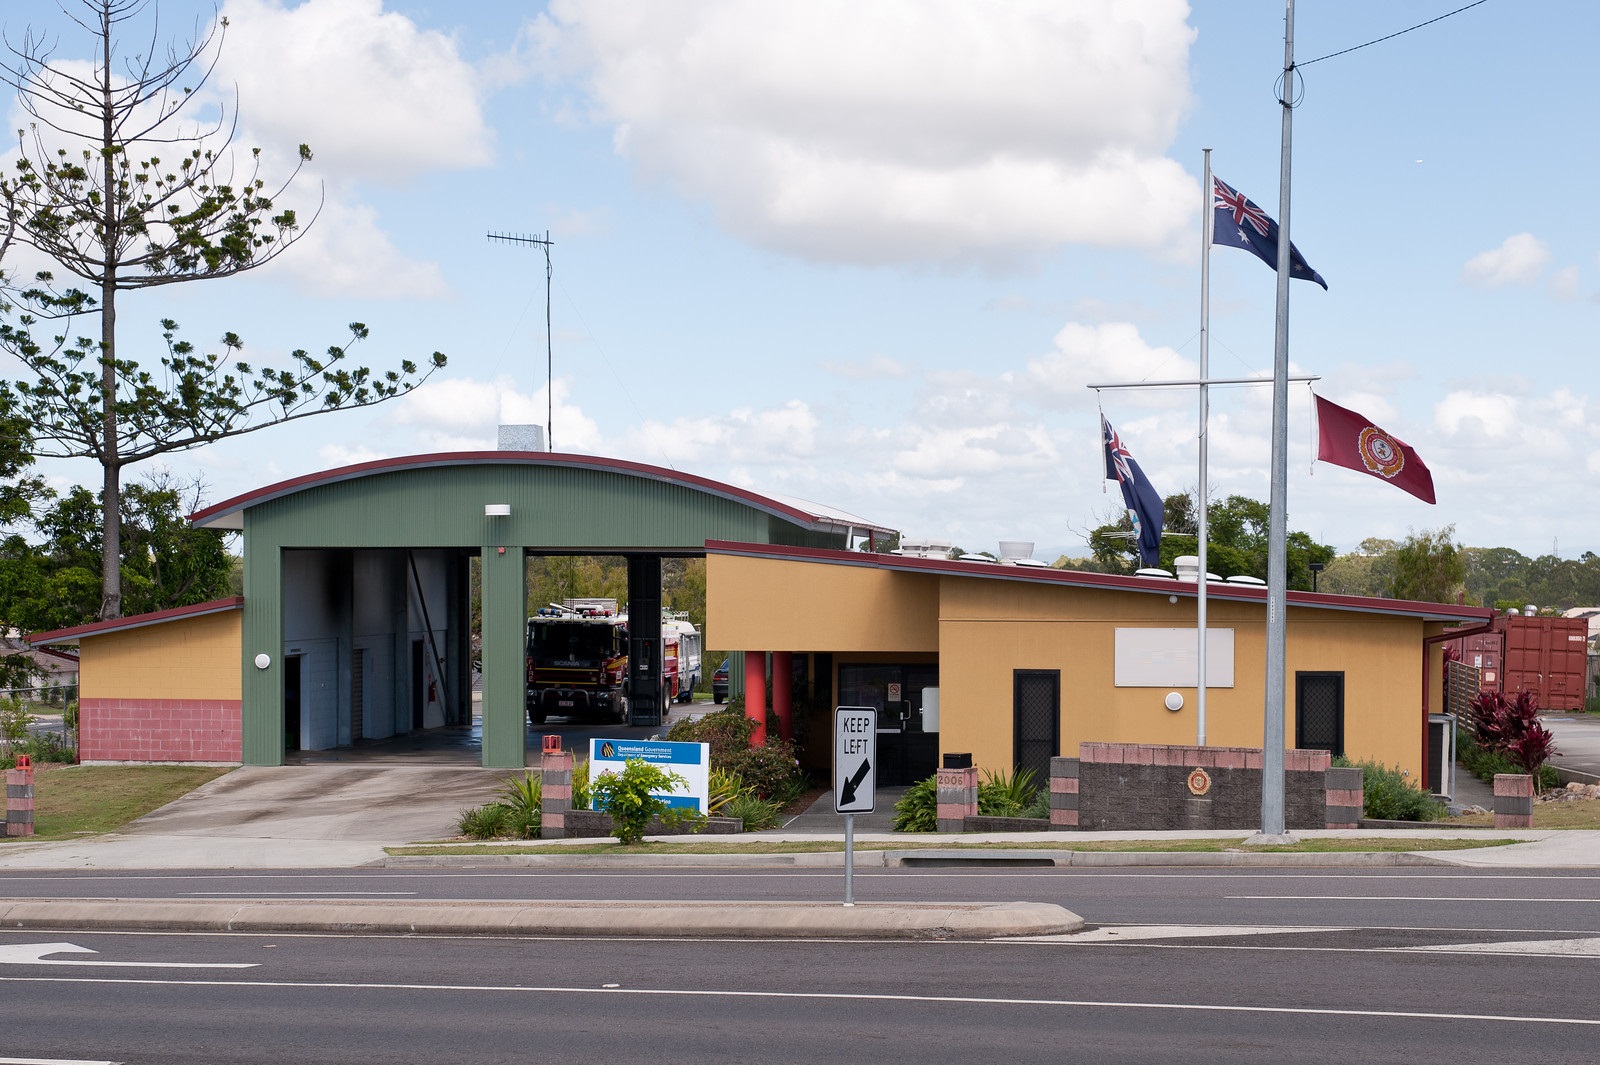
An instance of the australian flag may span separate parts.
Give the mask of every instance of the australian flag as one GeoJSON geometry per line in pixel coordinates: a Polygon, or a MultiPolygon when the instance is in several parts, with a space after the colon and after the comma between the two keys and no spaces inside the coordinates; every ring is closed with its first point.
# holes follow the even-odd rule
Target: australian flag
{"type": "MultiPolygon", "coordinates": [[[[1252,252],[1276,272],[1278,260],[1279,225],[1254,203],[1213,176],[1213,201],[1214,211],[1213,244],[1240,248],[1252,252]]],[[[1326,290],[1328,286],[1322,276],[1312,269],[1298,250],[1290,243],[1290,273],[1292,278],[1314,281],[1326,290]]]]}
{"type": "Polygon", "coordinates": [[[1102,416],[1106,480],[1115,479],[1119,484],[1136,533],[1141,566],[1152,567],[1159,565],[1159,546],[1164,517],[1162,500],[1107,420],[1102,416]]]}

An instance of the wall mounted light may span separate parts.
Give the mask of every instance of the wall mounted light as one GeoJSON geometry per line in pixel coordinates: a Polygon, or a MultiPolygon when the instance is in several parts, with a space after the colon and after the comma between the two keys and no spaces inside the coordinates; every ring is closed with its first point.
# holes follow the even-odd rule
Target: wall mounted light
{"type": "Polygon", "coordinates": [[[510,504],[502,503],[496,504],[486,504],[484,508],[484,513],[486,517],[505,517],[510,516],[511,512],[510,504]]]}
{"type": "Polygon", "coordinates": [[[265,653],[260,653],[255,656],[254,661],[256,668],[263,670],[267,669],[271,663],[271,657],[265,653]]]}
{"type": "Polygon", "coordinates": [[[1173,691],[1166,694],[1163,701],[1165,708],[1172,712],[1176,712],[1182,709],[1184,702],[1183,696],[1179,692],[1173,691]]]}

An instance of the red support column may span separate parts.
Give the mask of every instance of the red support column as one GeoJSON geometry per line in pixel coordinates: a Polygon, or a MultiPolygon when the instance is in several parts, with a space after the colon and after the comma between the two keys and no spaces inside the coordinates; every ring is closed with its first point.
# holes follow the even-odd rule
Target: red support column
{"type": "Polygon", "coordinates": [[[772,709],[778,721],[780,737],[787,742],[793,738],[792,683],[793,672],[791,651],[773,651],[772,656],[772,674],[773,678],[772,709]]]}
{"type": "Polygon", "coordinates": [[[747,717],[755,723],[750,742],[752,746],[763,746],[766,741],[766,651],[746,651],[744,661],[745,707],[747,717]]]}

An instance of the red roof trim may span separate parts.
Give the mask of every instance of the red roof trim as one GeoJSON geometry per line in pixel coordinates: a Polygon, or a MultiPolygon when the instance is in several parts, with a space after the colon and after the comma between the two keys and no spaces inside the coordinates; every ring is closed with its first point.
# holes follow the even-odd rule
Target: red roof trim
{"type": "Polygon", "coordinates": [[[29,644],[36,647],[51,643],[72,642],[83,636],[104,634],[243,608],[244,600],[240,595],[201,603],[154,612],[90,623],[31,635],[27,639],[29,644]]]}
{"type": "MultiPolygon", "coordinates": [[[[247,492],[196,512],[190,516],[191,525],[204,526],[237,511],[317,486],[384,473],[442,466],[486,464],[523,465],[546,465],[605,470],[681,485],[746,504],[806,526],[835,522],[827,516],[811,513],[755,492],[699,476],[645,464],[597,456],[565,453],[500,451],[489,451],[437,453],[380,459],[300,476],[247,492]]],[[[890,531],[873,526],[874,531],[890,531]]]]}
{"type": "MultiPolygon", "coordinates": [[[[706,541],[707,554],[759,557],[837,565],[870,566],[889,570],[1063,585],[1077,587],[1197,597],[1197,584],[1168,578],[1131,576],[937,559],[924,559],[885,554],[724,541],[706,541]]],[[[1290,606],[1418,617],[1428,620],[1487,621],[1495,616],[1495,610],[1488,608],[1290,590],[1286,594],[1290,606]]],[[[1207,598],[1265,602],[1268,589],[1260,586],[1236,585],[1213,581],[1207,583],[1207,598]]]]}

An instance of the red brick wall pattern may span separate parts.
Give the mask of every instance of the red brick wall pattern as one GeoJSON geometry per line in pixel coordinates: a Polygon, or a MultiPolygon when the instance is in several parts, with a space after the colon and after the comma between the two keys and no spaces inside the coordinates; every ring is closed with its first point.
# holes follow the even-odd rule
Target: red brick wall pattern
{"type": "Polygon", "coordinates": [[[242,715],[240,699],[139,699],[80,698],[80,760],[87,762],[131,761],[176,762],[242,762],[242,715]]]}

